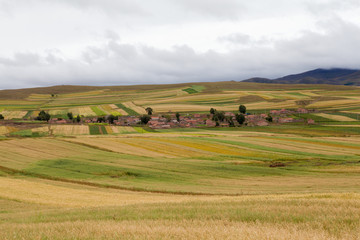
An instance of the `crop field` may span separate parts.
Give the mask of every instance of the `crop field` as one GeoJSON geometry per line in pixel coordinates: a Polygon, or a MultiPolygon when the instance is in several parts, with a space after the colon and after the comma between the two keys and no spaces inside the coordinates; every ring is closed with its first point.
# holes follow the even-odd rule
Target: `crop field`
{"type": "Polygon", "coordinates": [[[85,107],[78,107],[70,109],[69,108],[69,112],[71,112],[75,115],[74,116],[80,115],[81,116],[96,116],[96,114],[93,110],[92,107],[87,106],[85,107]]]}
{"type": "MultiPolygon", "coordinates": [[[[35,239],[39,238],[64,239],[164,239],[193,238],[261,239],[303,239],[308,237],[312,239],[356,239],[360,225],[360,163],[360,133],[345,137],[338,136],[310,137],[298,134],[288,134],[250,131],[202,130],[185,132],[167,131],[155,133],[130,134],[136,132],[133,128],[101,125],[92,125],[100,132],[105,130],[108,134],[123,133],[119,135],[78,135],[72,138],[60,138],[7,139],[0,141],[0,239],[35,239]],[[269,167],[275,163],[282,163],[281,167],[269,167]]],[[[53,130],[74,134],[74,130],[62,125],[53,130]]]]}
{"type": "MultiPolygon", "coordinates": [[[[27,95],[19,90],[14,90],[14,94],[8,99],[0,95],[1,100],[0,107],[3,111],[34,111],[45,110],[56,116],[63,117],[67,112],[71,112],[75,115],[92,116],[113,114],[114,115],[138,115],[145,114],[145,108],[152,107],[156,113],[175,112],[206,112],[212,107],[222,111],[236,111],[239,104],[246,104],[248,111],[267,111],[273,109],[289,108],[294,109],[301,107],[325,110],[345,111],[351,113],[360,113],[360,89],[356,87],[344,86],[316,85],[296,85],[264,84],[233,82],[222,82],[218,83],[185,84],[168,85],[113,87],[92,87],[90,92],[87,87],[80,88],[74,87],[67,89],[65,94],[55,89],[56,94],[52,97],[51,93],[54,89],[45,94],[43,89],[40,93],[32,92],[27,95]]],[[[21,118],[26,116],[19,113],[7,114],[9,118],[21,118]]]]}
{"type": "Polygon", "coordinates": [[[345,116],[330,114],[322,113],[319,113],[315,114],[315,115],[326,118],[337,121],[344,122],[349,122],[356,121],[356,119],[345,116]]]}
{"type": "Polygon", "coordinates": [[[223,82],[167,85],[104,87],[61,86],[48,89],[19,90],[3,95],[0,90],[0,109],[6,120],[0,123],[0,239],[228,239],[359,239],[360,217],[360,124],[360,88],[348,86],[259,84],[251,83],[223,82]],[[221,111],[238,111],[239,104],[245,104],[249,112],[268,112],[272,109],[316,108],[318,112],[292,116],[315,119],[316,124],[310,125],[299,123],[253,127],[178,128],[153,130],[144,126],[116,126],[105,123],[87,124],[49,124],[45,122],[20,120],[35,118],[43,109],[53,116],[67,118],[67,113],[92,117],[112,114],[116,116],[145,114],[146,107],[153,107],[154,114],[198,112],[208,113],[211,107],[221,111]]]}
{"type": "Polygon", "coordinates": [[[27,113],[27,111],[11,111],[5,110],[0,113],[4,116],[5,119],[20,119],[24,117],[27,113]]]}

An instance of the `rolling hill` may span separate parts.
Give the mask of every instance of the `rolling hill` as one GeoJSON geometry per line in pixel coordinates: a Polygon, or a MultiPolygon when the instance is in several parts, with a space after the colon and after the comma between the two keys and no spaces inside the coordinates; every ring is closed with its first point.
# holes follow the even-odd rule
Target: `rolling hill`
{"type": "Polygon", "coordinates": [[[285,84],[321,84],[344,85],[351,85],[360,86],[360,71],[351,69],[331,68],[333,69],[317,69],[305,72],[298,74],[289,75],[279,78],[275,79],[259,78],[253,78],[243,81],[244,82],[270,83],[285,84]]]}

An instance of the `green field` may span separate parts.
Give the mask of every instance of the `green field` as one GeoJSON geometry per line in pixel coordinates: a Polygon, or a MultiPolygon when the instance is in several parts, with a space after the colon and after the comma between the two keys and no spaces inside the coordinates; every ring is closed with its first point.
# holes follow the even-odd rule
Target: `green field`
{"type": "Polygon", "coordinates": [[[147,107],[152,107],[156,113],[169,112],[207,112],[211,106],[219,110],[235,111],[241,103],[246,103],[248,111],[261,113],[273,109],[306,107],[319,109],[320,113],[296,114],[292,117],[315,119],[316,125],[300,123],[256,127],[216,128],[187,128],[155,130],[142,126],[133,127],[104,124],[81,124],[51,125],[36,121],[26,124],[22,121],[0,126],[0,239],[358,239],[360,226],[360,123],[358,119],[360,89],[355,87],[306,85],[289,85],[225,82],[170,85],[134,86],[105,88],[99,87],[62,87],[48,89],[17,90],[16,94],[0,93],[2,112],[9,118],[30,118],[42,108],[60,116],[68,111],[85,116],[106,115],[114,110],[121,114],[139,115],[147,107]],[[57,97],[50,97],[51,92],[56,93],[57,97]]]}
{"type": "Polygon", "coordinates": [[[71,112],[75,115],[92,116],[104,116],[109,114],[120,115],[118,111],[109,107],[109,103],[130,115],[136,115],[143,114],[146,107],[153,107],[154,113],[179,112],[208,112],[211,107],[224,111],[236,111],[240,103],[246,105],[249,112],[264,112],[274,109],[295,109],[301,107],[318,109],[339,116],[346,116],[358,120],[360,112],[360,91],[359,87],[323,85],[292,85],[247,83],[237,82],[216,82],[214,83],[180,84],[168,85],[158,85],[102,87],[61,86],[48,88],[0,91],[0,112],[6,119],[28,119],[34,116],[34,111],[43,110],[49,111],[53,116],[66,118],[66,112],[71,112]],[[51,93],[57,93],[56,97],[52,97],[51,93]]]}

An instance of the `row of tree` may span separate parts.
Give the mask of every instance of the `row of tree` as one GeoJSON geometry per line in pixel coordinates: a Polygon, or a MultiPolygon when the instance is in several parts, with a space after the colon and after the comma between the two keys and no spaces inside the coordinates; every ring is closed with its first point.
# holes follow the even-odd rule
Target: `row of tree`
{"type": "MultiPolygon", "coordinates": [[[[217,111],[216,109],[212,108],[210,110],[210,114],[212,114],[213,115],[212,120],[216,122],[216,126],[220,126],[219,122],[224,122],[224,121],[228,122],[231,127],[235,126],[233,119],[231,116],[225,116],[225,113],[222,111],[217,111]]],[[[236,113],[235,116],[236,121],[241,125],[245,122],[245,118],[244,114],[246,113],[246,108],[244,105],[240,105],[239,108],[239,110],[240,114],[236,113]]]]}

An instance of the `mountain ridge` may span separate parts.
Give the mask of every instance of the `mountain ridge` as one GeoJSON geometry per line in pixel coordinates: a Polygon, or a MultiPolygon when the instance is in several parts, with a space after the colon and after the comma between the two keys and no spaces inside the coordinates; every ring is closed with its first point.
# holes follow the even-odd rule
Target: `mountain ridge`
{"type": "Polygon", "coordinates": [[[320,84],[343,85],[347,85],[360,86],[360,70],[356,69],[334,68],[327,69],[320,68],[296,74],[287,75],[283,77],[274,79],[262,78],[252,78],[242,81],[245,82],[266,83],[289,84],[320,84]]]}

